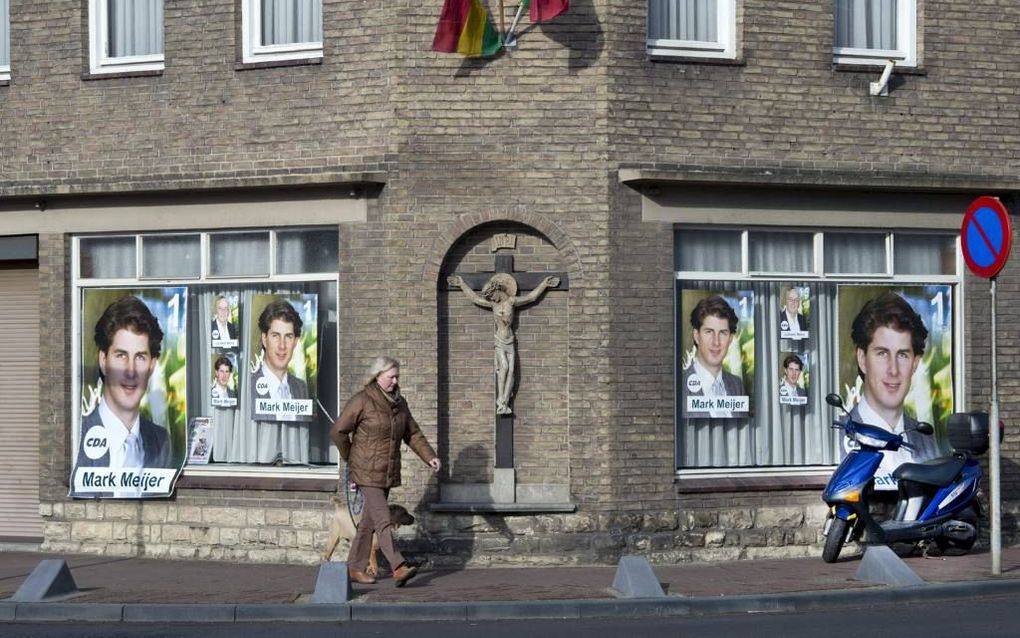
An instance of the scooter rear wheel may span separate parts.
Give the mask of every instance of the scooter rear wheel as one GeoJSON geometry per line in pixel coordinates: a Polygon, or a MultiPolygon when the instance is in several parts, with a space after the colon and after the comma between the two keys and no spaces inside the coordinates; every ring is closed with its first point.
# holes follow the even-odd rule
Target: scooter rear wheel
{"type": "Polygon", "coordinates": [[[828,563],[832,563],[836,561],[849,535],[852,530],[852,526],[845,520],[834,516],[828,531],[823,549],[822,556],[824,562],[828,563]]]}

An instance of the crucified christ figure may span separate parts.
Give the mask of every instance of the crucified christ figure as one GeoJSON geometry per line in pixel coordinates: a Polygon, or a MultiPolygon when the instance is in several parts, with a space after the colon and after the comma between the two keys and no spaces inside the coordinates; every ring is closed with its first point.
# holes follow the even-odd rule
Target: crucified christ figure
{"type": "Polygon", "coordinates": [[[506,415],[512,413],[509,403],[513,393],[516,347],[513,325],[516,307],[526,305],[535,301],[549,288],[559,285],[559,278],[554,276],[545,277],[535,289],[521,297],[517,297],[518,285],[513,276],[507,273],[495,273],[482,288],[480,295],[464,284],[463,280],[459,275],[448,276],[448,284],[452,287],[459,287],[473,303],[479,306],[492,309],[495,328],[495,356],[494,360],[496,377],[496,414],[506,415]]]}

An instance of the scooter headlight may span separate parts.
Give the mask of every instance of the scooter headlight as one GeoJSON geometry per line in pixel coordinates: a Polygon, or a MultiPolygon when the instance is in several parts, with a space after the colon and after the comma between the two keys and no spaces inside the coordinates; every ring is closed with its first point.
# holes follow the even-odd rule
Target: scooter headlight
{"type": "Polygon", "coordinates": [[[857,432],[854,436],[854,440],[861,444],[861,445],[877,449],[883,449],[887,447],[888,443],[887,441],[865,433],[857,432]]]}

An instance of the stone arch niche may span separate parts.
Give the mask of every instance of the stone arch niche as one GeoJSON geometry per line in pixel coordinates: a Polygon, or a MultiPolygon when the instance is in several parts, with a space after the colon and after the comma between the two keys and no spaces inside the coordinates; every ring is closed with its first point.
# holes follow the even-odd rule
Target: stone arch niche
{"type": "MultiPolygon", "coordinates": [[[[437,272],[438,380],[438,444],[447,464],[440,487],[440,501],[431,507],[436,511],[573,511],[569,494],[568,354],[569,316],[569,266],[561,248],[532,225],[509,220],[487,221],[465,230],[447,251],[437,272]],[[510,414],[498,414],[498,387],[497,324],[493,308],[481,305],[479,300],[492,302],[493,296],[486,297],[483,288],[498,272],[510,273],[517,285],[513,322],[514,358],[510,414]],[[448,283],[453,274],[461,278],[462,286],[448,283]],[[546,278],[557,277],[552,286],[546,278]]],[[[506,273],[495,279],[506,283],[506,273]]]]}

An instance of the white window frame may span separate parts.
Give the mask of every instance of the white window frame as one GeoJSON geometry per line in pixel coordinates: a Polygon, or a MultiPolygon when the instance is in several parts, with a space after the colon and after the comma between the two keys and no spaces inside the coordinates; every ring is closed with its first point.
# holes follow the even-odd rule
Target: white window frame
{"type": "MultiPolygon", "coordinates": [[[[874,49],[833,46],[833,61],[837,64],[844,64],[878,66],[884,66],[888,60],[893,60],[896,66],[911,67],[917,67],[917,5],[916,0],[898,0],[897,7],[897,37],[898,49],[874,49]]],[[[833,35],[836,30],[834,10],[833,17],[833,35]]]]}
{"type": "MultiPolygon", "coordinates": [[[[853,229],[836,227],[813,231],[805,227],[717,226],[674,224],[671,232],[690,230],[739,230],[742,234],[741,240],[742,266],[740,271],[674,271],[674,281],[817,281],[839,285],[848,283],[921,285],[930,284],[947,284],[955,287],[954,325],[958,326],[953,339],[954,365],[954,401],[957,411],[966,411],[966,396],[967,378],[965,362],[967,357],[964,322],[967,294],[965,267],[959,233],[955,235],[956,268],[953,274],[929,275],[897,274],[893,272],[895,236],[901,233],[911,235],[929,234],[943,236],[952,234],[946,231],[900,230],[886,231],[886,259],[889,269],[887,274],[862,275],[858,274],[843,275],[825,274],[824,269],[824,236],[825,232],[848,233],[853,229]],[[793,232],[814,232],[814,271],[805,273],[762,273],[749,270],[749,234],[756,231],[774,232],[784,227],[793,232]]],[[[674,480],[780,477],[829,476],[834,466],[767,466],[699,467],[679,467],[680,459],[674,456],[674,480]]],[[[673,435],[674,455],[680,420],[679,401],[674,401],[673,435]]],[[[674,314],[674,335],[682,318],[674,314]]],[[[674,361],[674,376],[679,372],[674,361]]]]}
{"type": "MultiPolygon", "coordinates": [[[[660,39],[646,38],[647,55],[654,57],[686,57],[716,59],[736,59],[736,0],[716,0],[717,14],[718,38],[714,41],[660,39]]],[[[651,12],[649,9],[646,33],[651,33],[651,12]]]]}
{"type": "MultiPolygon", "coordinates": [[[[233,232],[250,232],[254,229],[232,230],[200,231],[202,251],[201,277],[196,278],[141,278],[143,255],[143,237],[156,235],[195,234],[196,231],[119,233],[115,232],[87,233],[72,236],[72,314],[73,318],[71,364],[73,378],[71,406],[81,406],[81,347],[83,336],[80,318],[82,312],[81,291],[88,288],[121,287],[139,286],[144,287],[202,284],[228,285],[233,284],[243,285],[266,282],[272,283],[319,282],[334,283],[339,291],[339,274],[331,272],[280,274],[276,272],[276,230],[302,230],[303,226],[269,228],[271,248],[268,256],[270,271],[266,276],[218,276],[210,274],[209,234],[223,235],[233,232]],[[135,276],[126,278],[83,278],[80,273],[81,253],[81,240],[92,237],[133,237],[135,241],[135,276]]],[[[234,478],[291,478],[320,479],[326,477],[336,478],[336,465],[331,462],[309,466],[268,467],[256,464],[226,463],[219,465],[184,465],[181,476],[206,477],[226,476],[234,478]]],[[[81,418],[72,414],[72,441],[80,440],[81,418]]],[[[337,333],[328,336],[337,340],[336,346],[339,353],[339,327],[337,333]]],[[[333,416],[339,415],[339,405],[333,405],[333,416]]],[[[335,370],[338,380],[340,362],[338,356],[335,370]]],[[[322,226],[332,232],[336,230],[336,226],[322,226]]]]}
{"type": "MultiPolygon", "coordinates": [[[[319,41],[274,45],[261,45],[262,17],[261,2],[257,0],[241,0],[242,30],[242,63],[252,63],[323,58],[323,41],[319,41]]],[[[323,5],[320,0],[320,11],[323,5]]]]}
{"type": "Polygon", "coordinates": [[[9,61],[10,52],[9,48],[10,36],[10,3],[8,2],[6,12],[0,13],[0,29],[4,30],[6,36],[3,40],[8,43],[8,64],[0,64],[0,81],[7,81],[11,79],[11,67],[9,61]]]}
{"type": "Polygon", "coordinates": [[[109,37],[108,6],[108,0],[89,0],[89,14],[90,74],[105,74],[148,71],[160,71],[164,69],[165,56],[163,52],[156,54],[114,57],[107,55],[109,37]]]}

